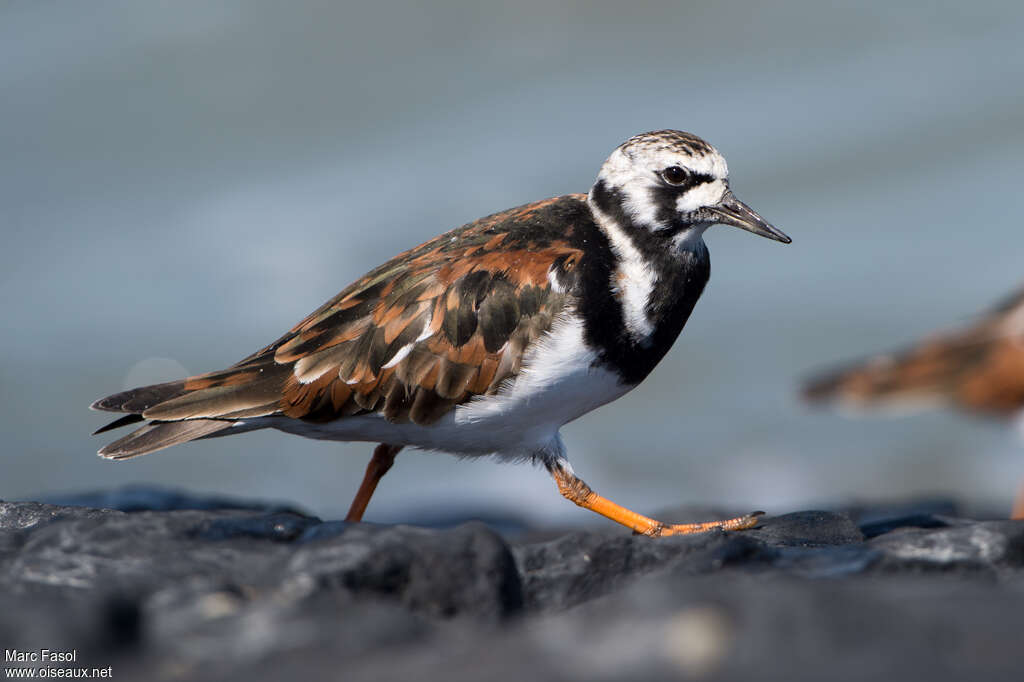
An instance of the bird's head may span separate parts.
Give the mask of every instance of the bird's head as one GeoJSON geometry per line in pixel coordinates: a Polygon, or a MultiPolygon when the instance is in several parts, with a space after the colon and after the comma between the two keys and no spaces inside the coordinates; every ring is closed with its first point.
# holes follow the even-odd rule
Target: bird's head
{"type": "Polygon", "coordinates": [[[672,130],[663,130],[634,136],[615,149],[603,165],[589,196],[591,205],[621,226],[664,236],[677,243],[700,238],[705,229],[714,224],[731,225],[783,243],[790,243],[790,238],[767,222],[749,207],[734,196],[729,186],[727,164],[719,152],[703,140],[689,133],[672,130]]]}

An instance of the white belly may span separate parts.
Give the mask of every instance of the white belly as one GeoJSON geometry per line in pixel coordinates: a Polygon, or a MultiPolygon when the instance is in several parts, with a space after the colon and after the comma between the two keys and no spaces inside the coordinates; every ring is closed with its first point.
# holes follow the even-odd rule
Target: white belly
{"type": "Polygon", "coordinates": [[[598,407],[623,395],[634,387],[622,383],[614,372],[592,365],[597,356],[583,344],[583,322],[566,316],[556,321],[551,330],[524,359],[523,368],[513,383],[495,395],[480,396],[450,412],[437,422],[427,426],[391,423],[379,415],[353,416],[322,424],[315,424],[282,417],[267,417],[267,426],[313,438],[332,440],[382,442],[443,451],[465,456],[494,455],[511,459],[526,458],[539,452],[559,448],[557,436],[561,426],[598,407]]]}

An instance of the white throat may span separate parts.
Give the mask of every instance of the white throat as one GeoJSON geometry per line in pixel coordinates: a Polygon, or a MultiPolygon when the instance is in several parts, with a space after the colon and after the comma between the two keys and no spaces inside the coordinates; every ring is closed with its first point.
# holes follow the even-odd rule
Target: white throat
{"type": "Polygon", "coordinates": [[[616,267],[612,274],[610,285],[614,295],[621,301],[626,329],[634,339],[641,342],[647,340],[654,331],[654,326],[647,313],[647,307],[657,280],[657,274],[648,259],[644,258],[629,235],[613,220],[590,202],[591,210],[599,227],[607,236],[616,257],[616,267]]]}

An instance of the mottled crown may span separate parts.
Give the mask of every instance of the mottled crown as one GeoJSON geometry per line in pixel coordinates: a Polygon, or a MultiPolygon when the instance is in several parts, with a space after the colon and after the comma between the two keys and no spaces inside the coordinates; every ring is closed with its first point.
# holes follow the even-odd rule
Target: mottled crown
{"type": "Polygon", "coordinates": [[[701,155],[715,153],[714,148],[702,139],[690,133],[676,130],[662,130],[637,134],[619,146],[631,158],[639,154],[656,154],[660,152],[673,152],[694,155],[701,155]]]}

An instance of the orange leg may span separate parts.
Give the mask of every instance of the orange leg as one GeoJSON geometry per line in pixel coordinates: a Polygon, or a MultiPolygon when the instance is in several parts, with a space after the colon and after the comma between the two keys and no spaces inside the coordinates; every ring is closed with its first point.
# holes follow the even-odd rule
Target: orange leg
{"type": "Polygon", "coordinates": [[[1014,520],[1024,520],[1024,486],[1023,484],[1019,490],[1012,509],[1010,518],[1014,520]]]}
{"type": "Polygon", "coordinates": [[[595,512],[632,529],[635,533],[651,536],[663,536],[681,534],[692,534],[716,529],[729,530],[745,530],[755,526],[763,512],[756,512],[743,516],[727,520],[684,524],[666,524],[639,514],[621,506],[597,494],[583,481],[570,471],[556,465],[549,469],[559,488],[562,495],[577,505],[595,512]]]}
{"type": "Polygon", "coordinates": [[[383,443],[375,448],[373,455],[367,466],[364,478],[346,516],[345,521],[354,522],[361,521],[370,500],[380,480],[392,466],[395,458],[402,447],[383,443]]]}

